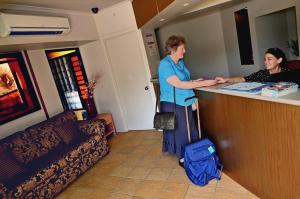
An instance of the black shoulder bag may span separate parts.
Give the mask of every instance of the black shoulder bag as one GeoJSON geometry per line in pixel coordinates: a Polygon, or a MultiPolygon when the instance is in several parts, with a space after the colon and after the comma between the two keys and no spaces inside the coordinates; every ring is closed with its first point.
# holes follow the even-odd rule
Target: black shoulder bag
{"type": "Polygon", "coordinates": [[[174,130],[176,127],[176,102],[175,91],[175,87],[173,87],[174,101],[174,111],[172,112],[165,112],[157,111],[158,107],[158,103],[159,99],[157,97],[156,101],[155,112],[154,120],[153,124],[155,129],[170,130],[174,130]]]}

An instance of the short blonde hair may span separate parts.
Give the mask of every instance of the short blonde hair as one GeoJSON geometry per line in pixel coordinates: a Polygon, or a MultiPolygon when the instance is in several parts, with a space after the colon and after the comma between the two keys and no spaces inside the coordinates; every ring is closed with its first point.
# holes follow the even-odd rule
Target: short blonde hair
{"type": "Polygon", "coordinates": [[[168,55],[169,54],[171,53],[171,50],[175,50],[176,51],[178,47],[179,46],[183,44],[186,44],[185,38],[181,36],[171,35],[173,36],[170,36],[166,42],[165,47],[165,49],[168,55]]]}

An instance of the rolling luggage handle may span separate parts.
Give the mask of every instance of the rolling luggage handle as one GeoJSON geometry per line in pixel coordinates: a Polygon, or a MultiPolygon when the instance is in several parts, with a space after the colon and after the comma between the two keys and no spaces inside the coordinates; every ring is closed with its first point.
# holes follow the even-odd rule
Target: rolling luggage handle
{"type": "Polygon", "coordinates": [[[205,139],[201,139],[200,118],[198,100],[195,95],[185,99],[185,109],[188,137],[189,144],[185,145],[184,164],[185,171],[188,177],[194,184],[198,185],[203,186],[207,185],[210,180],[215,179],[221,179],[222,172],[223,168],[223,165],[219,163],[219,159],[215,151],[215,146],[209,139],[205,138],[205,139]],[[196,98],[195,102],[197,110],[198,128],[199,138],[201,140],[191,143],[191,132],[188,115],[187,101],[196,98]]]}
{"type": "MultiPolygon", "coordinates": [[[[194,99],[195,97],[196,101],[196,103],[195,101],[196,105],[197,113],[198,127],[199,139],[201,139],[201,131],[200,124],[199,111],[198,98],[195,96],[191,96],[193,97],[189,97],[185,99],[185,104],[186,104],[187,101],[191,99],[194,99]]],[[[188,133],[188,137],[189,143],[191,143],[191,139],[190,128],[188,114],[187,105],[185,105],[185,110],[186,120],[187,127],[188,133]]]]}

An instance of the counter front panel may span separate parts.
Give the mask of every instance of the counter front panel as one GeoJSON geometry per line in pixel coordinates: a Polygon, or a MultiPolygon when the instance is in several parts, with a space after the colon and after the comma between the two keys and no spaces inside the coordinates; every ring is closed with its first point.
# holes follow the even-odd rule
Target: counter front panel
{"type": "Polygon", "coordinates": [[[227,174],[243,186],[261,198],[268,198],[272,199],[279,198],[298,198],[300,194],[300,106],[238,96],[211,92],[210,91],[197,91],[199,102],[202,131],[210,137],[215,143],[217,147],[217,151],[224,166],[226,175],[227,174]]]}

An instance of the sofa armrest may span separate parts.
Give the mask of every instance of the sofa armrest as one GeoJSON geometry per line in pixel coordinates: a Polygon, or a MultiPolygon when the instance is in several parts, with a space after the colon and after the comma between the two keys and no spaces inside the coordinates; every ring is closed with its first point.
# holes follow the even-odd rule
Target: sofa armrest
{"type": "Polygon", "coordinates": [[[0,198],[3,199],[8,199],[9,197],[8,189],[6,188],[4,184],[0,183],[0,198]]]}
{"type": "Polygon", "coordinates": [[[105,127],[106,123],[105,120],[101,119],[93,119],[89,120],[83,121],[78,121],[78,125],[80,130],[84,132],[85,134],[90,135],[98,134],[102,136],[100,137],[105,137],[105,127]]]}

